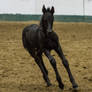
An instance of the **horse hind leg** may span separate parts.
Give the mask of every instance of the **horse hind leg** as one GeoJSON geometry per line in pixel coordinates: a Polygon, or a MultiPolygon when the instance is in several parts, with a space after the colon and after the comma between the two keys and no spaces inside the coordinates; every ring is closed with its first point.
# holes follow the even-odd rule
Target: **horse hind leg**
{"type": "Polygon", "coordinates": [[[45,81],[47,84],[47,86],[50,86],[51,85],[50,81],[48,77],[48,72],[43,62],[42,56],[37,54],[38,53],[34,52],[36,50],[32,49],[29,49],[28,51],[30,54],[34,59],[36,63],[39,67],[43,75],[43,77],[45,81]]]}
{"type": "Polygon", "coordinates": [[[50,81],[48,77],[48,73],[46,68],[44,64],[41,56],[37,56],[35,59],[35,61],[39,67],[43,75],[43,78],[47,84],[47,86],[50,86],[51,85],[50,81]]]}
{"type": "Polygon", "coordinates": [[[48,71],[45,66],[43,61],[41,61],[43,67],[47,75],[48,75],[48,71]]]}
{"type": "Polygon", "coordinates": [[[37,52],[39,53],[36,55],[40,56],[42,65],[47,75],[48,75],[48,70],[47,70],[42,58],[42,53],[43,51],[38,50],[37,52]]]}

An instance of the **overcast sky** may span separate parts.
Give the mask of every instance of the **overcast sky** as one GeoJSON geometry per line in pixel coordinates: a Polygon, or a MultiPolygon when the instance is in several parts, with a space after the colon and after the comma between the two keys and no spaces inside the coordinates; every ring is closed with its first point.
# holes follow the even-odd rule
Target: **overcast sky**
{"type": "Polygon", "coordinates": [[[76,15],[82,15],[84,10],[86,11],[84,13],[87,15],[92,15],[92,0],[84,0],[85,4],[84,5],[85,9],[83,9],[83,0],[0,0],[0,13],[12,13],[17,14],[15,13],[24,14],[41,14],[42,5],[45,4],[47,5],[45,6],[50,6],[54,5],[55,9],[56,12],[54,13],[59,14],[66,14],[71,15],[69,14],[76,15]]]}

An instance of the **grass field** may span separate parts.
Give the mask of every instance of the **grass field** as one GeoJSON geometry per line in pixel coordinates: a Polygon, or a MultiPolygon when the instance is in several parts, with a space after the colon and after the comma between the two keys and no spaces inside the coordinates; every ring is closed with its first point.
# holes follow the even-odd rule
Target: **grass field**
{"type": "MultiPolygon", "coordinates": [[[[23,28],[27,25],[33,24],[34,23],[38,24],[38,22],[0,22],[0,92],[62,92],[59,88],[56,80],[54,72],[47,58],[43,55],[44,62],[49,72],[49,77],[53,85],[50,87],[46,87],[46,85],[42,77],[42,75],[39,68],[35,63],[34,60],[23,47],[22,44],[21,36],[23,28]]],[[[79,86],[78,91],[79,92],[92,92],[92,24],[84,23],[67,23],[55,22],[54,25],[54,30],[58,35],[60,40],[59,40],[65,55],[69,62],[71,70],[75,79],[79,86]]],[[[74,92],[74,91],[70,82],[66,71],[63,65],[62,64],[60,59],[54,51],[51,51],[52,55],[54,55],[55,59],[56,59],[59,72],[65,85],[64,91],[63,92],[74,92]]]]}

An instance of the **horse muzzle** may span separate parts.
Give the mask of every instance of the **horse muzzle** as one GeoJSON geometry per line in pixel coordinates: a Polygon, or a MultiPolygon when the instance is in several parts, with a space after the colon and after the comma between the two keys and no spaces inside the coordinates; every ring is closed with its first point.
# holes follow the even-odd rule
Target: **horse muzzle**
{"type": "Polygon", "coordinates": [[[48,29],[47,32],[47,33],[51,33],[52,31],[52,29],[48,29]]]}

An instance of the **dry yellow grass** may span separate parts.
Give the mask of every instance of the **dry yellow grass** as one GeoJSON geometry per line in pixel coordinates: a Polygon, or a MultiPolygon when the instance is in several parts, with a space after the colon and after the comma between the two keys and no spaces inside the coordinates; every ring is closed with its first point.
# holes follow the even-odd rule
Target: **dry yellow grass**
{"type": "MultiPolygon", "coordinates": [[[[38,67],[35,63],[34,60],[23,47],[22,44],[21,36],[23,28],[27,25],[34,24],[32,23],[36,23],[38,24],[40,22],[32,22],[28,21],[30,22],[0,22],[0,92],[56,92],[60,91],[61,92],[61,90],[59,89],[56,81],[54,72],[48,60],[45,56],[43,56],[44,62],[49,72],[49,77],[53,85],[54,86],[52,86],[48,88],[44,86],[46,85],[42,77],[42,75],[38,67]]],[[[69,62],[71,70],[79,86],[78,92],[92,92],[92,24],[84,23],[67,23],[55,22],[54,25],[54,31],[58,34],[60,41],[63,50],[65,55],[69,62]]],[[[73,90],[69,88],[73,87],[72,86],[69,80],[67,73],[65,69],[61,63],[61,61],[57,55],[54,51],[52,51],[52,55],[53,53],[57,62],[58,69],[62,78],[63,82],[65,85],[65,87],[64,92],[73,92],[73,90]]]]}

